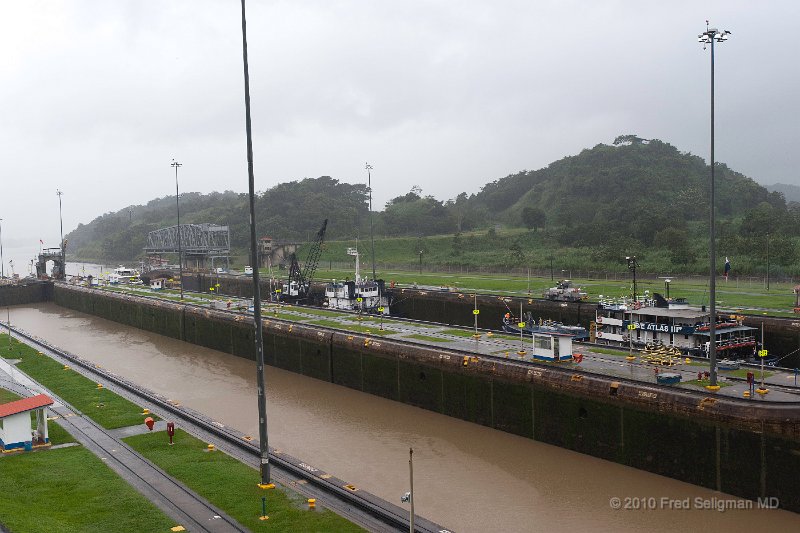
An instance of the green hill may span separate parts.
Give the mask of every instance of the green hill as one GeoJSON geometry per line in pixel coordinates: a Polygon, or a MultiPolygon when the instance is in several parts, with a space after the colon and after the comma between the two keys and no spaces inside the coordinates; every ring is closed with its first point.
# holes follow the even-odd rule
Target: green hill
{"type": "MultiPolygon", "coordinates": [[[[601,144],[534,171],[524,171],[490,182],[474,195],[463,192],[453,199],[441,200],[425,195],[419,187],[391,200],[373,215],[378,260],[413,264],[422,248],[427,262],[449,265],[496,266],[546,264],[551,256],[570,257],[582,268],[619,265],[622,256],[633,254],[659,271],[702,272],[706,265],[709,169],[702,158],[681,152],[668,143],[625,135],[609,145],[601,144]]],[[[786,201],[780,192],[771,192],[754,181],[718,162],[716,184],[719,249],[720,256],[734,256],[737,272],[763,272],[769,245],[770,263],[782,273],[796,273],[796,243],[800,234],[800,205],[786,201]]],[[[327,240],[352,242],[359,235],[362,243],[369,237],[368,191],[364,184],[349,185],[327,176],[280,184],[258,195],[256,209],[259,235],[301,241],[314,234],[325,217],[329,219],[327,240]]],[[[148,231],[176,224],[174,197],[167,197],[99,217],[68,234],[70,249],[78,258],[105,262],[131,260],[141,256],[148,231]]],[[[249,231],[246,194],[227,192],[181,194],[181,223],[209,222],[230,226],[232,245],[240,256],[247,255],[249,231]]],[[[344,260],[332,252],[346,245],[331,244],[322,257],[326,260],[344,260]]]]}

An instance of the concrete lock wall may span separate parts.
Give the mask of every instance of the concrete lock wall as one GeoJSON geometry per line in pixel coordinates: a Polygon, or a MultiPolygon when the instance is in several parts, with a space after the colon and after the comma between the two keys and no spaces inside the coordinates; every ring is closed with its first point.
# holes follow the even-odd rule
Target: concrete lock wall
{"type": "MultiPolygon", "coordinates": [[[[624,380],[614,381],[607,377],[549,364],[534,365],[477,357],[457,351],[265,318],[263,325],[266,364],[572,450],[743,497],[778,497],[783,507],[800,513],[800,499],[793,473],[800,471],[800,405],[773,404],[767,401],[749,402],[624,380]]],[[[252,318],[237,314],[58,284],[55,290],[55,302],[67,307],[254,360],[252,318]]]]}
{"type": "Polygon", "coordinates": [[[4,285],[0,286],[0,307],[19,305],[49,301],[53,300],[53,285],[51,282],[37,281],[34,280],[30,281],[23,281],[17,284],[4,285]]]}
{"type": "MultiPolygon", "coordinates": [[[[596,304],[587,302],[556,302],[533,297],[501,297],[486,295],[477,295],[477,305],[481,312],[479,316],[479,328],[500,329],[502,325],[502,317],[507,311],[518,315],[521,304],[524,313],[530,312],[535,319],[556,320],[566,324],[587,326],[595,319],[596,304]]],[[[472,313],[475,303],[471,293],[409,289],[397,289],[393,291],[392,315],[420,320],[472,327],[474,318],[472,313]]],[[[747,316],[744,321],[745,325],[761,329],[763,323],[765,334],[765,347],[772,353],[788,354],[800,347],[800,315],[796,320],[787,318],[747,316]]],[[[220,275],[193,273],[184,275],[184,287],[188,290],[208,291],[211,286],[220,285],[217,290],[222,294],[252,299],[252,279],[244,276],[220,275]]],[[[800,356],[792,356],[782,362],[788,367],[800,365],[800,356]]],[[[325,287],[321,284],[314,284],[313,293],[321,300],[325,287]]],[[[269,280],[261,278],[261,295],[267,295],[269,290],[269,280]]]]}

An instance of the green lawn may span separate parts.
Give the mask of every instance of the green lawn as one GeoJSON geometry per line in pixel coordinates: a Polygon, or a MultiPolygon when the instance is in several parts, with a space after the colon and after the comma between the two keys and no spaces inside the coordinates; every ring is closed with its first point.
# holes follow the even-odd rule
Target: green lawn
{"type": "Polygon", "coordinates": [[[149,433],[127,438],[126,442],[145,457],[204,497],[244,525],[254,531],[350,532],[363,530],[328,510],[309,511],[304,499],[295,493],[281,489],[263,490],[257,487],[259,476],[256,470],[219,451],[208,452],[205,443],[178,429],[175,436],[175,446],[168,446],[163,433],[149,433]],[[262,496],[267,498],[267,513],[269,520],[261,521],[262,496]]]}
{"type": "MultiPolygon", "coordinates": [[[[745,379],[747,378],[747,372],[753,372],[757,380],[761,378],[761,372],[759,369],[745,368],[741,368],[736,370],[719,370],[720,375],[729,376],[745,379]]],[[[775,372],[764,371],[764,377],[767,378],[773,375],[775,372]]]]}
{"type": "Polygon", "coordinates": [[[437,342],[441,343],[446,342],[453,342],[452,339],[448,339],[439,337],[435,337],[421,334],[412,334],[404,336],[404,338],[411,339],[433,342],[437,342]]]}
{"type": "MultiPolygon", "coordinates": [[[[701,380],[693,379],[695,380],[683,381],[679,383],[682,385],[692,385],[701,387],[705,387],[710,385],[710,380],[704,380],[706,379],[701,380]]],[[[724,387],[731,386],[732,383],[721,381],[717,383],[720,387],[724,387]]]]}
{"type": "Polygon", "coordinates": [[[141,424],[145,417],[142,413],[142,408],[107,390],[98,391],[96,383],[71,369],[65,370],[63,366],[45,355],[39,355],[38,351],[22,343],[12,345],[12,357],[22,361],[15,366],[35,380],[51,390],[77,409],[93,419],[102,426],[109,429],[141,424]],[[103,407],[98,407],[101,400],[103,407]]]}
{"type": "MultiPolygon", "coordinates": [[[[409,269],[404,271],[395,270],[380,272],[379,276],[392,280],[407,287],[415,284],[437,287],[442,286],[458,287],[459,292],[479,291],[512,294],[518,296],[540,297],[543,290],[553,286],[561,274],[560,269],[554,281],[547,277],[531,277],[529,282],[527,276],[505,274],[418,272],[409,269]]],[[[793,316],[794,297],[790,283],[772,283],[768,292],[763,285],[733,279],[727,283],[719,279],[717,286],[717,302],[721,307],[752,310],[751,314],[762,314],[767,310],[772,315],[793,316]]],[[[599,296],[618,298],[631,292],[631,279],[614,280],[573,278],[574,283],[586,290],[590,301],[598,301],[599,296]]],[[[670,296],[688,298],[690,305],[708,305],[708,281],[700,278],[683,278],[676,276],[670,286],[670,296]]],[[[665,285],[662,279],[638,279],[636,288],[641,295],[644,291],[665,293],[665,285]]],[[[347,272],[320,268],[317,274],[318,279],[342,278],[347,272]]],[[[565,272],[563,276],[570,276],[571,272],[565,272]]],[[[624,276],[622,269],[617,275],[624,276]]]]}
{"type": "Polygon", "coordinates": [[[108,532],[168,532],[176,523],[124,481],[98,458],[81,446],[61,449],[10,455],[0,458],[0,483],[5,489],[0,500],[0,521],[13,533],[38,533],[46,531],[57,531],[61,533],[108,532]]]}
{"type": "MultiPolygon", "coordinates": [[[[462,337],[472,337],[474,334],[474,330],[454,329],[445,329],[439,333],[450,335],[462,337]]],[[[478,330],[478,334],[484,334],[485,332],[478,330]]]]}
{"type": "Polygon", "coordinates": [[[358,324],[346,324],[333,320],[315,320],[317,321],[308,322],[308,324],[340,329],[362,334],[381,335],[389,335],[397,333],[396,331],[384,330],[379,330],[379,324],[374,324],[366,326],[358,324]]]}
{"type": "Polygon", "coordinates": [[[2,388],[0,388],[0,404],[8,403],[17,400],[22,397],[15,393],[2,388]]]}

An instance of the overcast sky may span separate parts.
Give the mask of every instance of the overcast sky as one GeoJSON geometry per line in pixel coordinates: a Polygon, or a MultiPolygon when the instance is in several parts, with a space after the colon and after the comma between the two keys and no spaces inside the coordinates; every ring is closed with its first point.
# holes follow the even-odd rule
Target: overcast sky
{"type": "MultiPolygon", "coordinates": [[[[660,139],[707,159],[709,151],[710,56],[696,40],[706,23],[732,31],[732,39],[716,48],[717,159],[765,184],[780,182],[800,185],[798,142],[798,44],[795,34],[800,2],[706,1],[440,1],[295,0],[249,2],[248,23],[256,190],[265,190],[281,182],[323,175],[354,183],[366,181],[365,161],[372,163],[376,208],[415,185],[442,200],[478,191],[483,184],[524,169],[535,169],[625,133],[660,139]]],[[[64,233],[104,213],[174,193],[173,157],[181,162],[181,191],[247,190],[240,9],[238,0],[0,1],[0,215],[5,246],[37,249],[40,237],[48,245],[58,245],[58,187],[63,191],[64,233]]]]}

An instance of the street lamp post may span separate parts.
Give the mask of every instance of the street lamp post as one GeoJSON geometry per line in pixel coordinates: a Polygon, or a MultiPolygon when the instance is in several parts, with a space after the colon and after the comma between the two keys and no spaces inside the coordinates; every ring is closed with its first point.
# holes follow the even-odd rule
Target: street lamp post
{"type": "Polygon", "coordinates": [[[57,194],[59,201],[59,207],[60,229],[60,238],[61,236],[60,246],[62,254],[62,267],[63,271],[61,273],[62,279],[66,279],[66,265],[65,246],[63,234],[63,225],[62,208],[62,204],[61,197],[63,196],[63,192],[57,189],[57,194]]]}
{"type": "Polygon", "coordinates": [[[177,227],[178,247],[179,276],[180,298],[182,301],[184,297],[183,293],[182,270],[182,254],[181,231],[179,201],[178,171],[178,169],[183,165],[173,159],[171,165],[175,170],[176,192],[177,227]]]}
{"type": "Polygon", "coordinates": [[[244,88],[247,158],[248,168],[250,231],[251,263],[254,267],[252,277],[253,282],[254,304],[255,349],[256,353],[259,424],[260,462],[260,487],[265,488],[271,488],[275,486],[270,483],[270,473],[265,384],[264,367],[264,352],[259,279],[258,256],[256,234],[254,174],[250,105],[249,74],[247,45],[245,0],[241,0],[242,22],[244,88]]]}
{"type": "Polygon", "coordinates": [[[706,45],[710,45],[711,74],[710,79],[711,101],[710,128],[710,165],[711,169],[709,230],[710,236],[710,280],[709,287],[710,309],[709,332],[710,339],[709,346],[710,376],[710,385],[714,390],[718,389],[717,381],[716,354],[716,273],[715,220],[715,161],[714,157],[715,121],[714,100],[715,96],[714,59],[714,48],[716,42],[721,43],[728,39],[730,32],[726,30],[720,30],[708,27],[708,21],[706,21],[707,27],[706,31],[698,35],[698,42],[702,43],[705,49],[706,45]]]}
{"type": "Polygon", "coordinates": [[[633,276],[633,301],[636,302],[637,300],[637,287],[636,270],[638,266],[639,266],[635,256],[627,256],[626,258],[628,269],[632,272],[633,276]]]}
{"type": "Polygon", "coordinates": [[[371,244],[372,266],[373,280],[377,279],[376,278],[375,261],[374,238],[373,218],[372,209],[372,199],[371,176],[371,170],[374,168],[368,163],[366,163],[365,168],[368,172],[368,182],[369,200],[370,230],[371,244]]]}
{"type": "Polygon", "coordinates": [[[422,269],[422,257],[424,252],[425,251],[421,250],[417,253],[419,253],[419,275],[421,275],[422,269]]]}
{"type": "Polygon", "coordinates": [[[769,231],[766,235],[766,258],[767,262],[766,279],[766,290],[769,291],[770,287],[770,236],[769,231]]]}

